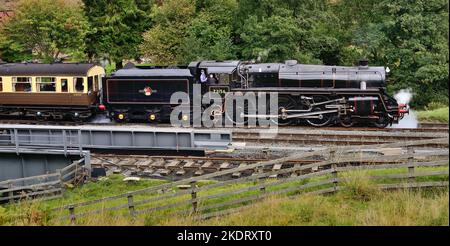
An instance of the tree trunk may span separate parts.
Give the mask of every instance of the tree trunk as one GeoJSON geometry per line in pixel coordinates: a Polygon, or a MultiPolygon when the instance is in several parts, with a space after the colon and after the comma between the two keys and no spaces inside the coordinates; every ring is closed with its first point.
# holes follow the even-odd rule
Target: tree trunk
{"type": "Polygon", "coordinates": [[[123,64],[121,59],[114,59],[114,61],[116,65],[116,70],[121,69],[123,68],[123,64]]]}

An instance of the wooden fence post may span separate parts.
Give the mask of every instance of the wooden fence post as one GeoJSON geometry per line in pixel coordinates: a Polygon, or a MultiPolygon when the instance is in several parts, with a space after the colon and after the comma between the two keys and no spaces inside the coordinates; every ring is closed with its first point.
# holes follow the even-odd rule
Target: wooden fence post
{"type": "MultiPolygon", "coordinates": [[[[8,193],[9,199],[10,197],[9,201],[10,203],[14,203],[14,199],[13,195],[14,197],[14,193],[13,191],[9,191],[8,193]]],[[[13,188],[13,183],[11,180],[8,184],[8,188],[11,189],[13,188]]]]}
{"type": "Polygon", "coordinates": [[[71,224],[74,225],[75,225],[76,219],[75,214],[75,210],[74,212],[75,207],[71,205],[68,209],[69,209],[70,219],[71,224]]]}
{"type": "MultiPolygon", "coordinates": [[[[414,162],[414,158],[413,156],[409,156],[407,161],[408,167],[408,172],[409,176],[408,178],[408,182],[415,182],[415,178],[414,175],[415,171],[414,162]]],[[[414,152],[413,147],[408,145],[407,150],[408,155],[412,155],[414,152]]]]}
{"type": "Polygon", "coordinates": [[[196,213],[197,211],[198,204],[197,199],[197,192],[195,187],[195,183],[190,184],[192,185],[192,189],[191,194],[192,205],[193,213],[196,213]]]}
{"type": "Polygon", "coordinates": [[[135,208],[134,203],[133,196],[134,195],[130,194],[127,196],[128,200],[128,206],[130,213],[130,214],[133,218],[135,215],[135,208]]]}
{"type": "Polygon", "coordinates": [[[334,163],[336,155],[336,151],[335,150],[331,150],[330,153],[330,161],[334,162],[331,165],[332,171],[333,185],[333,189],[335,193],[337,191],[338,183],[338,176],[337,165],[338,164],[334,163]]]}

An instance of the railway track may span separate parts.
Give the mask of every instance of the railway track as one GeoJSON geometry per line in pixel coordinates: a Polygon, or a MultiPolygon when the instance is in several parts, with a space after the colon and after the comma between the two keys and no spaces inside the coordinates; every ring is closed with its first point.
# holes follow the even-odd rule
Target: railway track
{"type": "MultiPolygon", "coordinates": [[[[388,143],[403,141],[423,140],[428,139],[448,137],[448,132],[432,132],[412,131],[408,132],[384,131],[349,131],[339,130],[341,131],[323,129],[305,130],[293,130],[279,129],[274,135],[268,135],[261,131],[243,130],[237,130],[233,131],[233,141],[236,142],[253,143],[276,144],[289,144],[310,146],[311,145],[368,145],[388,143]]],[[[435,144],[431,144],[426,147],[448,147],[448,145],[443,146],[435,144]]]]}
{"type": "Polygon", "coordinates": [[[449,128],[449,124],[447,123],[434,123],[422,122],[424,123],[419,123],[419,127],[428,128],[447,128],[447,129],[449,128]]]}
{"type": "MultiPolygon", "coordinates": [[[[301,125],[297,126],[279,126],[278,129],[317,129],[335,131],[366,131],[389,132],[444,132],[442,133],[449,132],[449,125],[444,123],[420,123],[418,128],[385,128],[381,129],[373,127],[363,127],[357,126],[349,128],[341,127],[322,127],[318,128],[310,126],[301,125]]],[[[166,123],[162,124],[138,123],[117,123],[113,122],[107,123],[89,123],[65,121],[44,121],[26,120],[4,119],[0,119],[0,124],[8,125],[9,124],[14,125],[18,124],[23,125],[38,125],[61,126],[82,126],[86,125],[105,126],[141,126],[164,127],[172,127],[171,125],[166,123]]],[[[236,128],[229,128],[233,130],[236,129],[268,129],[261,127],[240,127],[236,128]]]]}
{"type": "MultiPolygon", "coordinates": [[[[258,162],[270,160],[267,158],[247,158],[225,157],[191,157],[169,156],[158,156],[128,155],[124,156],[111,154],[93,154],[91,157],[91,165],[95,168],[104,168],[111,173],[121,173],[127,176],[133,176],[165,179],[174,181],[215,172],[225,170],[241,167],[258,162]]],[[[240,172],[236,172],[217,178],[219,180],[227,180],[241,177],[263,172],[269,172],[292,167],[298,165],[305,165],[321,161],[324,159],[306,159],[290,161],[283,163],[256,169],[250,169],[240,172]]],[[[354,162],[344,163],[344,165],[358,165],[369,164],[368,162],[364,162],[358,161],[356,157],[354,162]]],[[[379,162],[375,160],[369,163],[372,164],[400,163],[398,161],[386,162],[387,161],[379,162]]],[[[314,170],[306,170],[301,173],[294,173],[298,175],[319,170],[314,170]]],[[[276,175],[272,177],[282,177],[276,175]]],[[[293,175],[291,173],[286,175],[293,175]]]]}

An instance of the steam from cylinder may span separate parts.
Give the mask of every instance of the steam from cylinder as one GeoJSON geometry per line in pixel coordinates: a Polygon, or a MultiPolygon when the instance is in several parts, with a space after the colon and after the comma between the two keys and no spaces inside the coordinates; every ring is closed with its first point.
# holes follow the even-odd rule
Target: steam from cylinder
{"type": "MultiPolygon", "coordinates": [[[[417,128],[418,126],[418,122],[414,111],[410,110],[408,115],[407,113],[401,121],[397,124],[392,125],[392,128],[417,128]]],[[[409,105],[413,97],[413,94],[411,89],[402,89],[394,95],[394,97],[400,105],[401,104],[405,104],[409,105]]]]}

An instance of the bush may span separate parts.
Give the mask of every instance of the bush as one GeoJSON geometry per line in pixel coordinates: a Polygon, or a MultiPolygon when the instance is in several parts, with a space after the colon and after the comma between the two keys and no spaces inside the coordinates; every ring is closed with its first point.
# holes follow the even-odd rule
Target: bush
{"type": "Polygon", "coordinates": [[[424,122],[439,122],[448,123],[449,121],[449,108],[447,105],[447,107],[424,111],[418,111],[417,114],[418,120],[424,122]]]}
{"type": "Polygon", "coordinates": [[[354,171],[346,173],[343,173],[343,184],[344,188],[342,192],[343,195],[351,199],[361,201],[370,201],[374,197],[378,195],[380,191],[373,185],[368,177],[369,176],[367,170],[362,170],[358,171],[354,171]]]}
{"type": "Polygon", "coordinates": [[[434,102],[430,102],[426,107],[425,105],[425,110],[429,111],[430,110],[436,110],[442,108],[448,107],[448,104],[444,104],[443,102],[436,101],[432,101],[434,102]]]}

